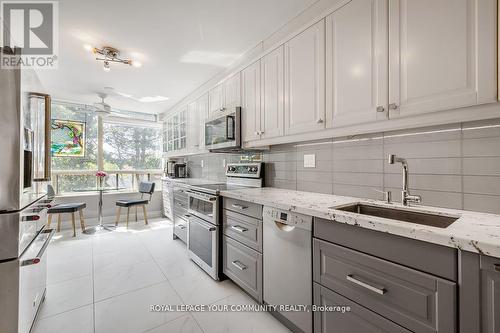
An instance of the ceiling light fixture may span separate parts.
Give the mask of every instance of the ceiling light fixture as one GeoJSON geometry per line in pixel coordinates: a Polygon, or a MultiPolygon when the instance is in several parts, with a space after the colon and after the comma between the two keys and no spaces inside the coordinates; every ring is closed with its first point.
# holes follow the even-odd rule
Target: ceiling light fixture
{"type": "Polygon", "coordinates": [[[142,65],[140,62],[129,59],[123,59],[119,57],[120,52],[118,49],[108,46],[104,46],[101,48],[92,47],[86,44],[84,47],[87,50],[89,50],[98,57],[94,58],[98,61],[103,61],[103,67],[104,71],[110,71],[110,63],[120,63],[131,66],[137,67],[141,67],[142,65]]]}

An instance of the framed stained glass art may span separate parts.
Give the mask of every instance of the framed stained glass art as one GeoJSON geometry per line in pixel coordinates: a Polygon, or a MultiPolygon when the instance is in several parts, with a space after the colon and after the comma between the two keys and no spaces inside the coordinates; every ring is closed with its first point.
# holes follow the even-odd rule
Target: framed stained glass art
{"type": "Polygon", "coordinates": [[[51,152],[53,157],[85,157],[85,129],[86,123],[78,121],[53,119],[51,123],[51,152]]]}

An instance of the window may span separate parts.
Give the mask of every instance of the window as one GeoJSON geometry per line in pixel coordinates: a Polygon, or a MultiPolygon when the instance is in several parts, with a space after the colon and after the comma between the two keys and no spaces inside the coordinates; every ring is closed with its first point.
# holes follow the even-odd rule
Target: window
{"type": "Polygon", "coordinates": [[[104,121],[104,166],[106,170],[156,170],[161,169],[161,162],[162,156],[161,152],[162,138],[161,127],[157,126],[140,126],[104,121]]]}
{"type": "MultiPolygon", "coordinates": [[[[52,119],[58,119],[85,122],[86,149],[84,157],[52,157],[52,181],[57,193],[67,193],[94,188],[98,182],[95,175],[100,166],[108,175],[105,180],[105,186],[137,191],[137,185],[143,180],[149,180],[159,182],[162,174],[162,134],[161,127],[157,124],[155,115],[113,110],[113,114],[121,114],[129,120],[122,121],[120,117],[101,118],[103,122],[102,133],[99,133],[99,118],[93,111],[93,106],[54,101],[52,105],[52,119]],[[104,152],[99,157],[99,151],[104,152]],[[101,146],[102,150],[97,149],[101,146]]],[[[161,185],[156,187],[161,190],[161,185]]]]}

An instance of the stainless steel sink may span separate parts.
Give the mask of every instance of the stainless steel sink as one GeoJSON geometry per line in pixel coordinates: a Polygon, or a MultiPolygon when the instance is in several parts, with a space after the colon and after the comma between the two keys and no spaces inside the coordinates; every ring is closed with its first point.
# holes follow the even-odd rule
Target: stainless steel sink
{"type": "Polygon", "coordinates": [[[358,214],[378,217],[401,221],[442,228],[446,228],[456,221],[458,217],[443,216],[429,213],[425,213],[395,208],[383,207],[359,203],[335,209],[339,210],[356,213],[358,214]]]}

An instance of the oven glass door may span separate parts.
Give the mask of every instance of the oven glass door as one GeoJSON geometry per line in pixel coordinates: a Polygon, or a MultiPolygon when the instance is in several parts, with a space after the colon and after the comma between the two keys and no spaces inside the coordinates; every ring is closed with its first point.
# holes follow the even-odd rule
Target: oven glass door
{"type": "Polygon", "coordinates": [[[218,279],[218,227],[207,222],[195,216],[189,216],[188,241],[188,250],[190,258],[194,261],[211,276],[215,279],[218,279]]]}
{"type": "Polygon", "coordinates": [[[217,201],[216,199],[211,201],[204,199],[193,194],[189,194],[189,201],[188,205],[189,209],[189,213],[193,214],[199,217],[216,224],[217,223],[216,219],[217,201]]]}

